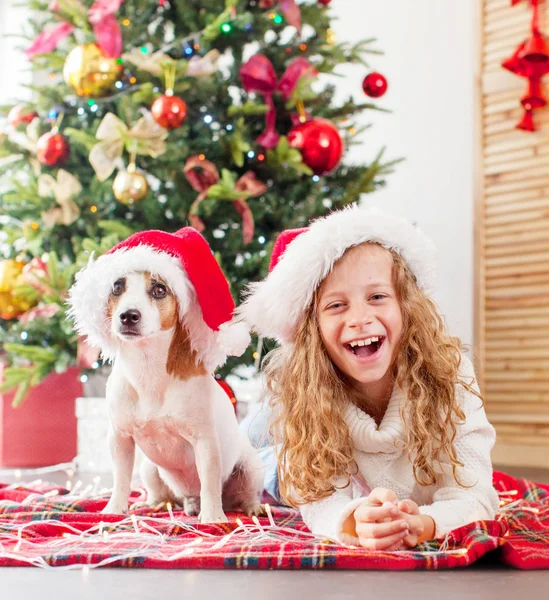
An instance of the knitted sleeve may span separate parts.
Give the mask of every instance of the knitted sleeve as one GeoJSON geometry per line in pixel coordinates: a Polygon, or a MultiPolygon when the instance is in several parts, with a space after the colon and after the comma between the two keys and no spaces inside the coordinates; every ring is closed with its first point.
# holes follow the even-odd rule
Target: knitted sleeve
{"type": "MultiPolygon", "coordinates": [[[[487,419],[481,400],[458,384],[456,388],[456,394],[466,417],[465,423],[458,425],[454,444],[458,460],[464,465],[457,470],[459,481],[468,487],[461,486],[455,481],[450,463],[440,465],[439,474],[439,486],[433,496],[433,504],[420,506],[420,513],[431,516],[436,523],[436,537],[441,537],[452,530],[478,520],[493,519],[499,505],[497,494],[492,485],[492,467],[490,454],[495,442],[495,431],[487,419]]],[[[473,367],[468,358],[463,357],[459,376],[468,383],[472,383],[473,389],[478,390],[473,367]]]]}
{"type": "Polygon", "coordinates": [[[303,520],[313,534],[342,543],[352,545],[358,545],[359,541],[357,537],[345,532],[343,528],[344,522],[365,499],[364,490],[352,480],[350,485],[344,488],[339,488],[330,496],[321,500],[303,505],[300,509],[303,520]]]}

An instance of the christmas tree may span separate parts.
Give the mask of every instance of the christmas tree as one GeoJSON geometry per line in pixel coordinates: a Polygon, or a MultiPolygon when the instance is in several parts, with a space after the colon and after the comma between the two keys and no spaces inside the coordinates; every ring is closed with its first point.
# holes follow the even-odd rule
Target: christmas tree
{"type": "MultiPolygon", "coordinates": [[[[36,74],[32,104],[1,107],[8,120],[0,139],[0,217],[2,224],[0,275],[0,338],[8,364],[2,390],[18,387],[16,403],[51,371],[61,372],[71,365],[97,369],[99,361],[76,336],[65,316],[65,297],[77,270],[86,263],[92,251],[96,257],[135,231],[150,229],[174,231],[190,223],[204,233],[229,280],[236,300],[247,283],[265,276],[272,242],[281,229],[304,226],[310,219],[352,202],[381,185],[395,162],[382,162],[381,150],[372,164],[352,166],[341,163],[342,154],[361,130],[355,122],[361,111],[379,108],[369,100],[335,102],[335,85],[325,82],[325,74],[335,75],[339,64],[362,63],[367,69],[366,54],[375,52],[370,39],[356,44],[338,43],[330,26],[330,0],[199,0],[54,0],[49,3],[33,0],[28,5],[34,16],[24,34],[25,52],[36,74]]],[[[362,82],[366,94],[376,98],[385,92],[386,81],[374,72],[362,82]]],[[[252,363],[252,351],[239,361],[252,363]]]]}

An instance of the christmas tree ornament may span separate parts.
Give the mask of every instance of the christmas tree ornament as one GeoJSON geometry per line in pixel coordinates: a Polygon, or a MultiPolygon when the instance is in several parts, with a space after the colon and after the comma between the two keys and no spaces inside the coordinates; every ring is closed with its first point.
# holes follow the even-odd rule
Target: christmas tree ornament
{"type": "Polygon", "coordinates": [[[89,159],[99,181],[104,181],[110,177],[115,169],[117,160],[122,157],[124,149],[133,154],[140,155],[147,155],[155,159],[164,153],[167,147],[165,141],[168,135],[168,130],[161,127],[155,122],[149,113],[142,117],[130,128],[113,113],[107,113],[100,123],[96,133],[98,143],[93,146],[89,155],[89,159]]]}
{"type": "Polygon", "coordinates": [[[373,98],[377,98],[382,96],[386,93],[388,85],[386,78],[381,74],[377,72],[372,72],[364,78],[362,85],[363,90],[366,95],[373,98]]]}
{"type": "Polygon", "coordinates": [[[12,259],[6,259],[1,261],[0,262],[0,292],[4,293],[8,292],[11,293],[17,285],[17,281],[23,271],[25,263],[12,259]]]}
{"type": "Polygon", "coordinates": [[[22,302],[16,297],[9,293],[0,292],[0,319],[9,320],[17,318],[20,315],[27,311],[30,306],[28,303],[22,302]]]}
{"type": "Polygon", "coordinates": [[[344,149],[343,141],[335,125],[326,119],[316,118],[297,125],[288,133],[288,141],[292,147],[300,150],[305,164],[317,175],[325,174],[333,170],[340,162],[344,149]]]}
{"type": "Polygon", "coordinates": [[[42,220],[47,228],[52,228],[56,225],[70,225],[80,216],[80,209],[73,199],[81,193],[82,187],[78,179],[73,175],[63,169],[59,169],[57,173],[57,179],[48,174],[41,174],[38,178],[38,195],[43,198],[54,197],[58,205],[47,211],[41,213],[42,220]]]}
{"type": "Polygon", "coordinates": [[[96,43],[88,43],[76,47],[70,52],[65,61],[63,72],[65,81],[75,92],[79,96],[91,96],[102,97],[112,92],[115,83],[121,73],[122,67],[115,58],[110,58],[105,55],[96,43]]]}
{"type": "Polygon", "coordinates": [[[318,0],[318,3],[325,6],[329,5],[331,2],[331,0],[318,0]]]}
{"type": "Polygon", "coordinates": [[[144,175],[137,171],[134,163],[130,163],[127,170],[118,172],[113,182],[113,192],[116,199],[123,204],[130,205],[144,198],[148,192],[148,184],[144,175]]]}
{"type": "Polygon", "coordinates": [[[247,92],[259,93],[265,95],[265,103],[269,107],[266,116],[266,126],[264,132],[256,139],[257,143],[267,149],[273,149],[278,145],[279,135],[275,128],[276,120],[276,112],[272,95],[278,89],[286,101],[291,97],[298,83],[303,76],[316,76],[318,72],[309,61],[302,57],[295,59],[287,68],[278,82],[276,72],[272,63],[266,56],[258,53],[252,56],[240,69],[240,75],[242,83],[247,92]]]}
{"type": "Polygon", "coordinates": [[[32,307],[32,303],[13,293],[16,288],[24,283],[21,278],[25,263],[12,259],[0,260],[0,318],[5,319],[14,319],[32,307]]]}
{"type": "Polygon", "coordinates": [[[180,127],[184,120],[187,113],[187,106],[184,100],[174,95],[172,90],[168,90],[166,94],[159,97],[154,101],[151,107],[151,113],[155,121],[162,127],[169,129],[174,129],[180,127]]]}
{"type": "Polygon", "coordinates": [[[162,127],[169,129],[174,129],[180,127],[184,120],[187,112],[187,107],[184,100],[174,95],[174,91],[176,75],[176,63],[173,61],[164,67],[166,86],[166,93],[155,100],[151,106],[151,113],[155,121],[162,127]]]}
{"type": "Polygon", "coordinates": [[[50,167],[58,166],[64,163],[67,159],[70,153],[70,147],[69,142],[66,137],[54,130],[50,132],[42,135],[38,140],[36,144],[36,155],[38,160],[44,165],[50,167]]]}
{"type": "Polygon", "coordinates": [[[23,104],[19,104],[12,107],[7,116],[8,123],[13,127],[17,127],[22,124],[29,124],[34,118],[38,117],[38,113],[34,110],[30,110],[23,104]]]}

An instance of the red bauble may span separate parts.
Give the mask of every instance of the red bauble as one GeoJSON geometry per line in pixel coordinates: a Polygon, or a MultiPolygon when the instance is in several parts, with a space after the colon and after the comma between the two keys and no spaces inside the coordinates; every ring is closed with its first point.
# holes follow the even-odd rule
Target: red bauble
{"type": "Polygon", "coordinates": [[[236,409],[237,401],[234,393],[232,389],[227,383],[225,380],[216,377],[216,381],[225,392],[229,398],[232,404],[235,411],[236,411],[236,409]]]}
{"type": "Polygon", "coordinates": [[[16,127],[22,124],[29,124],[39,114],[35,111],[30,111],[23,105],[19,104],[14,106],[9,112],[7,117],[8,121],[11,126],[16,127]]]}
{"type": "Polygon", "coordinates": [[[291,146],[300,150],[303,158],[303,162],[312,169],[314,173],[318,175],[326,173],[335,168],[341,159],[344,149],[344,145],[337,128],[333,123],[325,119],[317,118],[298,125],[291,130],[288,135],[288,140],[291,146]]]}
{"type": "Polygon", "coordinates": [[[57,166],[65,162],[69,155],[70,151],[70,146],[66,137],[59,133],[50,132],[43,135],[38,139],[36,147],[36,152],[38,160],[43,164],[50,167],[57,166]]]}
{"type": "Polygon", "coordinates": [[[151,113],[155,121],[161,126],[168,129],[174,129],[180,127],[187,113],[187,104],[180,98],[173,95],[164,95],[157,98],[153,103],[151,107],[151,113]]]}
{"type": "Polygon", "coordinates": [[[322,5],[327,6],[329,3],[330,5],[331,0],[318,0],[318,3],[322,5]]]}
{"type": "Polygon", "coordinates": [[[365,78],[362,85],[364,93],[370,97],[377,98],[382,96],[386,93],[388,85],[386,78],[382,74],[375,72],[373,72],[368,75],[365,78]]]}

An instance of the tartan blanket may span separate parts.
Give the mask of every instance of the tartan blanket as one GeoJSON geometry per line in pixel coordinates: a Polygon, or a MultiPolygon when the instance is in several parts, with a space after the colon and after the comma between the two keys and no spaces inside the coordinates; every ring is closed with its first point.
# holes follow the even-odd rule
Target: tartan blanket
{"type": "MultiPolygon", "coordinates": [[[[500,495],[501,508],[495,520],[476,522],[453,531],[443,540],[430,541],[410,550],[394,552],[375,552],[356,547],[343,546],[311,535],[296,510],[280,506],[268,507],[268,516],[258,519],[236,514],[229,515],[229,524],[198,524],[197,519],[166,506],[156,510],[138,505],[127,515],[105,515],[100,512],[107,502],[110,492],[95,490],[82,494],[59,487],[38,483],[33,486],[0,484],[0,566],[36,566],[48,568],[89,568],[104,566],[151,568],[264,569],[385,569],[389,570],[440,569],[467,567],[488,553],[502,564],[521,569],[549,568],[549,486],[495,472],[494,484],[500,495]]],[[[143,498],[142,491],[136,490],[130,500],[137,503],[143,498]]]]}

